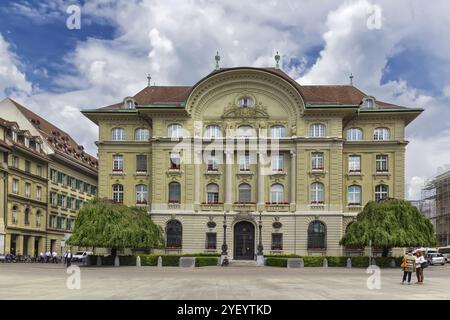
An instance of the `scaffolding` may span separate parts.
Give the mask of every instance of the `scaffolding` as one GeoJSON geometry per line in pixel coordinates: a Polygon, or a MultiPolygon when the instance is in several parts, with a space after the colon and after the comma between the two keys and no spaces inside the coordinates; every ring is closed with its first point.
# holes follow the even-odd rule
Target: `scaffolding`
{"type": "Polygon", "coordinates": [[[435,196],[436,210],[435,227],[437,240],[439,246],[450,246],[450,171],[448,171],[440,175],[434,180],[434,184],[436,192],[435,196]]]}

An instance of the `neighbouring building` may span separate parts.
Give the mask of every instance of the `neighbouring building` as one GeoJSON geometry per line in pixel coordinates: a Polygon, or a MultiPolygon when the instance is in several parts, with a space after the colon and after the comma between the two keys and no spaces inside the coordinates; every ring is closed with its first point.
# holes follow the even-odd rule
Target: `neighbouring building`
{"type": "MultiPolygon", "coordinates": [[[[41,226],[45,235],[45,243],[40,249],[55,251],[60,254],[64,251],[65,242],[72,232],[77,210],[81,208],[84,203],[97,195],[97,173],[98,163],[97,159],[85,152],[83,146],[77,144],[71,136],[65,132],[15,101],[8,98],[0,102],[0,117],[6,120],[15,122],[20,129],[25,131],[32,137],[40,138],[41,153],[46,157],[48,164],[42,174],[45,179],[45,187],[42,191],[42,201],[45,205],[44,216],[41,220],[41,226]]],[[[22,248],[22,243],[16,240],[16,247],[22,248]]],[[[10,207],[6,215],[11,215],[14,208],[10,207]]],[[[10,250],[10,244],[5,243],[6,252],[10,250]]],[[[24,181],[19,177],[19,184],[25,186],[24,181]]],[[[9,171],[14,170],[10,162],[9,171]]],[[[19,215],[25,213],[20,210],[19,215]]],[[[22,254],[25,251],[21,249],[22,254]]]]}
{"type": "Polygon", "coordinates": [[[8,148],[4,152],[4,161],[7,166],[5,173],[5,189],[4,225],[5,236],[2,250],[7,253],[26,256],[34,256],[45,249],[46,236],[47,194],[47,176],[48,158],[44,153],[42,147],[43,140],[38,136],[32,135],[29,130],[24,130],[15,122],[11,122],[0,118],[0,125],[4,133],[3,142],[8,148]]]}
{"type": "Polygon", "coordinates": [[[8,155],[12,150],[10,145],[6,143],[6,138],[7,126],[5,121],[1,121],[0,124],[0,254],[5,254],[5,239],[6,235],[5,226],[5,214],[8,212],[7,207],[7,198],[8,174],[8,155]]]}
{"type": "Polygon", "coordinates": [[[347,228],[368,201],[389,198],[404,199],[405,159],[405,127],[421,113],[423,109],[403,107],[380,101],[351,85],[301,85],[277,68],[236,67],[215,70],[192,86],[149,86],[115,104],[97,109],[84,110],[83,114],[99,126],[99,197],[106,197],[120,203],[146,207],[154,221],[164,229],[167,252],[223,252],[222,244],[226,242],[228,254],[235,259],[252,259],[261,248],[265,254],[340,255],[345,253],[339,242],[347,228]]]}
{"type": "Polygon", "coordinates": [[[414,200],[410,201],[412,205],[416,206],[421,213],[428,219],[429,219],[433,226],[436,231],[436,220],[437,216],[436,205],[436,188],[434,179],[429,181],[427,181],[421,191],[421,198],[418,200],[414,200]]]}
{"type": "Polygon", "coordinates": [[[437,241],[439,246],[450,246],[450,171],[448,171],[439,175],[435,178],[434,182],[436,193],[436,220],[435,225],[437,241]]]}

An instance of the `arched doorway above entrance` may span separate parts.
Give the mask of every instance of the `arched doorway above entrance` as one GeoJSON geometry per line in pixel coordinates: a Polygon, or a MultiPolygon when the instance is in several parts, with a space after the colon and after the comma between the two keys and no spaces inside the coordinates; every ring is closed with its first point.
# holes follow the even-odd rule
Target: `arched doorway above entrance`
{"type": "Polygon", "coordinates": [[[234,247],[233,256],[235,260],[254,260],[255,244],[255,227],[251,222],[247,221],[242,221],[234,224],[234,247]]]}

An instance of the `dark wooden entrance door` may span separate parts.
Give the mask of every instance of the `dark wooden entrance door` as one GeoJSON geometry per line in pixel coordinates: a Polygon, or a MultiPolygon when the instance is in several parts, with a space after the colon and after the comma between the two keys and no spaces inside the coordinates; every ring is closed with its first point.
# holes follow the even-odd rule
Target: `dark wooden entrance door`
{"type": "Polygon", "coordinates": [[[254,258],[255,234],[255,230],[253,224],[247,221],[243,221],[236,224],[234,228],[234,259],[239,260],[253,260],[254,258]]]}

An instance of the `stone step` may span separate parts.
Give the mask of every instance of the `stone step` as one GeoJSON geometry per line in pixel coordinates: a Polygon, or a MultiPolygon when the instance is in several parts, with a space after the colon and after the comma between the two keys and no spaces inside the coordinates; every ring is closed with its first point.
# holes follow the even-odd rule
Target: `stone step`
{"type": "Polygon", "coordinates": [[[256,267],[256,260],[234,260],[230,259],[229,262],[229,266],[234,267],[256,267]]]}

